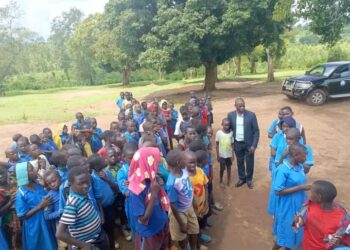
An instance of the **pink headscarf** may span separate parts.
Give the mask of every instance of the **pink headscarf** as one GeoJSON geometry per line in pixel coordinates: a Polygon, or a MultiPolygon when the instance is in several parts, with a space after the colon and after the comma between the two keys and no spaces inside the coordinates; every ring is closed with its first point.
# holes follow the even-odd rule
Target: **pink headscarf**
{"type": "MultiPolygon", "coordinates": [[[[158,148],[150,147],[141,148],[135,153],[130,165],[129,176],[128,178],[129,182],[129,187],[128,185],[129,190],[133,192],[134,194],[139,195],[146,187],[145,179],[149,179],[152,185],[156,180],[156,175],[158,171],[158,165],[160,161],[160,152],[158,148]]],[[[170,206],[169,198],[162,187],[159,192],[160,200],[162,208],[166,211],[168,211],[170,206]]],[[[146,198],[146,204],[149,202],[151,194],[149,189],[146,198]]]]}

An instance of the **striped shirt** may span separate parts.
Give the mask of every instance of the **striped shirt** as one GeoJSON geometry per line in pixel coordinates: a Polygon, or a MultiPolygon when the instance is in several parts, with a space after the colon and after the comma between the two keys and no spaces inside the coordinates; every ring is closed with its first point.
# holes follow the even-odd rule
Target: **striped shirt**
{"type": "Polygon", "coordinates": [[[60,220],[60,223],[68,225],[68,229],[72,237],[84,242],[93,242],[97,239],[101,232],[101,221],[98,213],[94,207],[90,199],[81,195],[77,194],[72,191],[70,191],[62,216],[60,220]]]}

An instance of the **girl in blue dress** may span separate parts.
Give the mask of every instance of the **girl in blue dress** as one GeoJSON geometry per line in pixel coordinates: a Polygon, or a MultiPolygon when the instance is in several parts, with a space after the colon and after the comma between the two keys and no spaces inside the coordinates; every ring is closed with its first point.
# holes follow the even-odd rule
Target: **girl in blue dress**
{"type": "Polygon", "coordinates": [[[23,250],[56,250],[57,248],[55,236],[49,231],[44,217],[44,210],[51,204],[52,200],[50,196],[46,196],[46,192],[42,186],[36,182],[38,177],[36,172],[31,164],[27,162],[16,165],[16,173],[17,183],[19,187],[17,192],[15,205],[17,216],[23,221],[22,234],[23,250]]]}
{"type": "Polygon", "coordinates": [[[311,186],[306,184],[307,180],[303,167],[303,162],[305,162],[306,156],[306,150],[301,144],[294,144],[289,147],[289,150],[291,158],[288,160],[284,160],[282,164],[278,168],[273,185],[273,189],[278,197],[278,202],[276,205],[274,225],[273,233],[276,235],[276,242],[272,249],[277,250],[283,247],[286,249],[292,249],[300,244],[303,236],[303,229],[296,232],[293,229],[292,224],[295,216],[300,209],[307,198],[305,190],[310,190],[311,186]]]}

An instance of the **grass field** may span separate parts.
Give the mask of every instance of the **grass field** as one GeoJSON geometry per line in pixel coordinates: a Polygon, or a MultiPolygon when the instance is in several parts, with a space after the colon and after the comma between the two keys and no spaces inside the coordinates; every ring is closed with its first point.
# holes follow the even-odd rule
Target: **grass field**
{"type": "MultiPolygon", "coordinates": [[[[102,107],[115,107],[114,102],[120,91],[124,91],[128,89],[133,92],[134,96],[139,99],[148,95],[156,91],[169,90],[202,83],[203,79],[193,79],[174,82],[168,81],[161,81],[157,83],[143,82],[133,83],[126,89],[120,84],[86,87],[78,87],[53,89],[34,91],[10,92],[10,96],[0,97],[0,124],[30,123],[35,122],[60,122],[74,119],[74,114],[78,111],[82,111],[90,116],[105,115],[111,113],[111,109],[102,107]]],[[[228,79],[231,80],[266,80],[266,74],[258,74],[254,75],[246,75],[228,79]]],[[[287,76],[296,75],[302,73],[299,71],[285,71],[281,72],[276,72],[276,78],[281,79],[287,76]]]]}

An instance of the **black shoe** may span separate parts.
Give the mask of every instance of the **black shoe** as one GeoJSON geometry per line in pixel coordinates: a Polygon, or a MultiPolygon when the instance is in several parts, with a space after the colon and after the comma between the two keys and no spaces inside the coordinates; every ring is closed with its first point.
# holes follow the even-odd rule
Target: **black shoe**
{"type": "Polygon", "coordinates": [[[247,184],[249,189],[253,189],[253,185],[252,181],[247,181],[247,184]]]}
{"type": "Polygon", "coordinates": [[[236,187],[240,187],[246,183],[246,181],[244,180],[239,180],[235,185],[236,187]]]}

